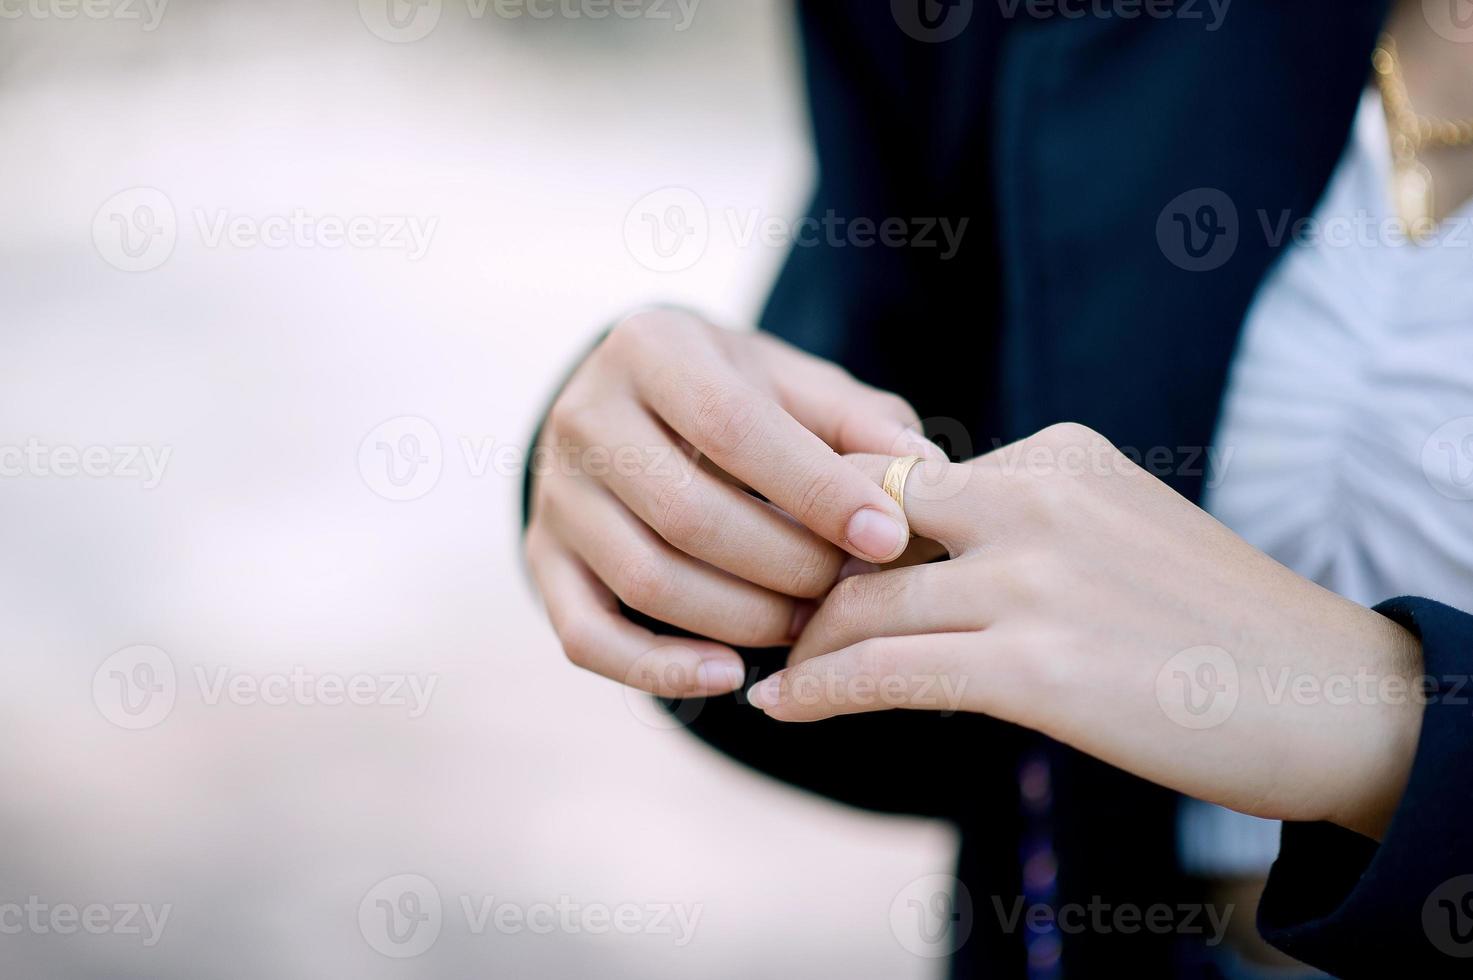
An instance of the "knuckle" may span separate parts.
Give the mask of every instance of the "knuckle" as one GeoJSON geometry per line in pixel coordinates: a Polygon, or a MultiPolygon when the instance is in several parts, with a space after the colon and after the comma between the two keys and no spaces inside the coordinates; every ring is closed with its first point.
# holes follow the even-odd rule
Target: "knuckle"
{"type": "Polygon", "coordinates": [[[827,617],[835,630],[845,634],[851,632],[863,622],[865,613],[869,607],[869,586],[863,580],[868,576],[854,575],[841,581],[835,586],[826,603],[827,617]]]}
{"type": "Polygon", "coordinates": [[[998,560],[986,576],[993,588],[1005,596],[1010,605],[1022,608],[1036,608],[1052,596],[1068,589],[1067,569],[1063,562],[1050,550],[1039,548],[1014,555],[1004,562],[998,560]]]}
{"type": "Polygon", "coordinates": [[[1073,481],[1051,472],[1036,477],[1029,481],[1025,500],[1028,514],[1037,524],[1047,527],[1055,527],[1073,506],[1076,489],[1073,481]]]}
{"type": "Polygon", "coordinates": [[[558,523],[558,509],[556,489],[557,481],[552,473],[543,473],[534,481],[530,508],[531,520],[528,526],[527,543],[529,550],[548,534],[548,529],[558,523]]]}
{"type": "Polygon", "coordinates": [[[799,489],[795,501],[793,516],[806,526],[813,528],[835,523],[830,516],[840,504],[843,494],[841,483],[833,473],[822,471],[807,477],[799,489]]]}
{"type": "Polygon", "coordinates": [[[589,435],[590,425],[596,417],[606,414],[606,409],[586,403],[578,399],[565,395],[556,401],[548,415],[548,427],[550,434],[559,439],[581,441],[589,435]]]}
{"type": "Polygon", "coordinates": [[[877,391],[875,395],[875,405],[877,411],[889,417],[912,424],[919,423],[919,416],[908,400],[898,394],[887,391],[877,391]]]}
{"type": "Polygon", "coordinates": [[[565,622],[557,631],[565,657],[569,662],[583,669],[591,669],[596,659],[596,640],[587,626],[573,622],[565,622]]]}
{"type": "Polygon", "coordinates": [[[883,610],[886,619],[894,616],[899,611],[894,608],[896,603],[906,601],[911,591],[907,586],[909,578],[881,573],[853,575],[836,585],[831,600],[832,605],[832,621],[837,629],[847,634],[863,633],[875,623],[883,610]]]}
{"type": "Polygon", "coordinates": [[[620,559],[613,576],[612,587],[621,600],[638,611],[654,614],[669,594],[671,579],[668,563],[652,552],[637,551],[620,559]]]}
{"type": "Polygon", "coordinates": [[[762,421],[762,413],[759,400],[724,385],[713,385],[698,393],[692,421],[698,447],[711,455],[728,456],[739,454],[762,421]]]}
{"type": "Polygon", "coordinates": [[[650,344],[665,329],[664,320],[659,311],[639,311],[623,319],[610,331],[601,347],[610,354],[621,355],[628,353],[636,354],[648,348],[650,344]]]}
{"type": "Polygon", "coordinates": [[[656,530],[673,546],[687,552],[701,547],[709,539],[714,515],[697,490],[676,480],[664,481],[656,490],[653,504],[656,530]]]}
{"type": "Polygon", "coordinates": [[[735,614],[732,621],[730,642],[740,646],[764,647],[787,638],[787,628],[792,620],[792,604],[768,602],[762,599],[756,599],[740,604],[733,610],[735,614]]]}
{"type": "Polygon", "coordinates": [[[1061,422],[1050,426],[1039,432],[1035,438],[1044,444],[1053,447],[1076,446],[1093,446],[1106,441],[1103,436],[1087,426],[1076,422],[1061,422]]]}
{"type": "Polygon", "coordinates": [[[1069,703],[1068,694],[1078,689],[1083,680],[1083,666],[1063,637],[1047,629],[1035,627],[1022,629],[1011,636],[1010,641],[1014,654],[1010,659],[1017,665],[1021,680],[1029,690],[1037,692],[1040,700],[1056,699],[1062,703],[1069,703]]]}
{"type": "Polygon", "coordinates": [[[835,548],[815,541],[804,545],[793,562],[786,565],[781,590],[787,594],[801,598],[816,599],[828,594],[834,585],[845,556],[835,548]]]}

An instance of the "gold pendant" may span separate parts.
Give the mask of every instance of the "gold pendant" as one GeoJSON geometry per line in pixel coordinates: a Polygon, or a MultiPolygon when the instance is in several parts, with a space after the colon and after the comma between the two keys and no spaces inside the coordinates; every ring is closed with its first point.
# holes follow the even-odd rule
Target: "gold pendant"
{"type": "Polygon", "coordinates": [[[1432,177],[1428,168],[1419,161],[1413,160],[1396,163],[1393,179],[1393,201],[1404,228],[1409,238],[1419,244],[1429,239],[1435,230],[1432,177]]]}

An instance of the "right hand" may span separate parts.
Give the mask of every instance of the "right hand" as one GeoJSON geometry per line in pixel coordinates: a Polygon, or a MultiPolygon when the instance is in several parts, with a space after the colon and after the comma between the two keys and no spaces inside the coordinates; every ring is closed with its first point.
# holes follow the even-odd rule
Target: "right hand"
{"type": "Polygon", "coordinates": [[[828,593],[849,555],[875,564],[891,561],[904,551],[910,535],[903,513],[887,495],[840,453],[944,456],[921,435],[918,415],[901,397],[862,384],[836,365],[799,351],[768,335],[721,330],[679,310],[651,310],[622,321],[581,365],[551,408],[538,448],[525,553],[568,658],[581,667],[663,697],[727,694],[743,685],[746,668],[733,647],[786,646],[800,630],[812,599],[828,593]],[[637,626],[620,613],[619,600],[639,612],[710,640],[664,637],[637,626]]]}

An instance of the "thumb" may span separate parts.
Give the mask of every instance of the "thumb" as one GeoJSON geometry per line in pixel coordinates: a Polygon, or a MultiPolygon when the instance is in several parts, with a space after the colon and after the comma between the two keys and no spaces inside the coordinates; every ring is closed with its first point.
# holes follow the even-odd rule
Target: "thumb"
{"type": "MultiPolygon", "coordinates": [[[[938,542],[954,556],[972,546],[977,519],[972,495],[966,492],[972,481],[981,478],[972,465],[923,460],[912,467],[905,481],[903,508],[913,534],[938,542]]],[[[887,472],[897,457],[861,454],[851,454],[845,458],[882,487],[887,472]]]]}

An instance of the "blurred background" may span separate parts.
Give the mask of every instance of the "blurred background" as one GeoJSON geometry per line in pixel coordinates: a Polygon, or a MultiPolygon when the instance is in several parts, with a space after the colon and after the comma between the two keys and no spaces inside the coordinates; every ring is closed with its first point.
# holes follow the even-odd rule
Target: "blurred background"
{"type": "Polygon", "coordinates": [[[654,299],[690,303],[733,325],[752,321],[785,252],[754,223],[798,216],[812,178],[791,9],[776,0],[330,0],[5,0],[0,5],[0,217],[0,641],[7,683],[0,687],[0,975],[7,977],[932,977],[943,961],[913,953],[895,914],[918,881],[951,871],[953,837],[944,825],[850,812],[748,773],[669,725],[642,700],[565,663],[520,566],[518,497],[528,435],[556,384],[594,334],[617,313],[654,299]]]}

